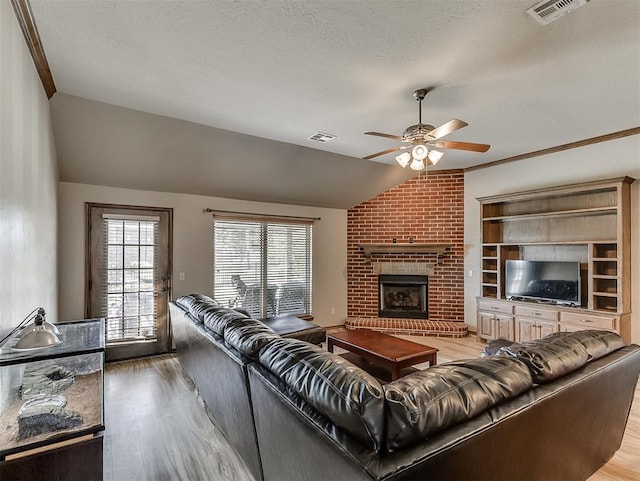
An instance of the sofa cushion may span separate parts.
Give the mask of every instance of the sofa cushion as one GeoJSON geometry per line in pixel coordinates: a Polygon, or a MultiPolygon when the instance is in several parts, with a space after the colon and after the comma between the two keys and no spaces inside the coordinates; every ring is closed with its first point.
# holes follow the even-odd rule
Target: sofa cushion
{"type": "Polygon", "coordinates": [[[387,414],[387,449],[393,451],[414,443],[425,440],[431,434],[452,425],[471,418],[504,401],[514,397],[531,388],[533,384],[531,376],[526,365],[516,359],[500,356],[493,356],[438,365],[403,377],[384,386],[387,414]]]}
{"type": "Polygon", "coordinates": [[[381,449],[384,430],[384,397],[381,384],[372,376],[335,354],[324,351],[320,347],[295,339],[278,338],[260,351],[259,358],[260,364],[277,376],[294,392],[321,414],[369,448],[377,451],[381,449]]]}
{"type": "Polygon", "coordinates": [[[577,340],[585,347],[588,354],[589,361],[598,359],[627,345],[618,334],[609,331],[593,330],[586,331],[566,332],[567,336],[577,340]]]}
{"type": "Polygon", "coordinates": [[[224,337],[224,332],[228,325],[232,323],[238,323],[242,324],[248,317],[234,309],[221,307],[217,307],[215,308],[207,309],[204,313],[204,324],[210,329],[220,336],[224,337]]]}
{"type": "Polygon", "coordinates": [[[204,323],[204,318],[206,313],[210,311],[214,311],[220,308],[218,305],[209,304],[207,303],[197,302],[189,308],[189,312],[196,321],[200,323],[204,323]]]}
{"type": "Polygon", "coordinates": [[[225,342],[233,347],[249,358],[253,359],[257,359],[259,350],[267,344],[275,339],[280,338],[273,330],[259,321],[249,318],[237,319],[227,324],[224,330],[224,338],[225,342]]]}
{"type": "Polygon", "coordinates": [[[508,347],[501,348],[501,352],[517,358],[526,364],[530,371],[535,383],[541,384],[560,377],[584,365],[590,357],[584,345],[578,340],[567,335],[567,333],[562,332],[552,334],[544,338],[508,347]]]}
{"type": "Polygon", "coordinates": [[[176,299],[175,303],[188,312],[193,318],[195,320],[202,323],[204,319],[204,311],[213,307],[219,307],[218,303],[212,298],[203,294],[188,294],[190,295],[181,296],[176,299]]]}
{"type": "Polygon", "coordinates": [[[325,328],[290,314],[284,314],[263,320],[262,321],[278,334],[283,337],[299,339],[314,344],[320,344],[326,340],[326,332],[325,328]]]}
{"type": "Polygon", "coordinates": [[[191,294],[180,296],[175,300],[175,304],[179,306],[184,310],[188,311],[191,304],[196,301],[195,300],[191,294]]]}
{"type": "Polygon", "coordinates": [[[197,303],[205,303],[217,305],[217,302],[212,298],[203,294],[193,293],[178,297],[175,301],[175,303],[187,311],[193,305],[197,303]]]}

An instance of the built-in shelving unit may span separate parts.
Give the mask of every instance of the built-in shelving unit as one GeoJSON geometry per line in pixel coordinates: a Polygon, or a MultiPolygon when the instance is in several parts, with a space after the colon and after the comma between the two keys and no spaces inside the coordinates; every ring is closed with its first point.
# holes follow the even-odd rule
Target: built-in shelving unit
{"type": "MultiPolygon", "coordinates": [[[[581,262],[583,304],[580,308],[596,314],[616,314],[611,328],[620,332],[628,342],[630,337],[631,283],[630,262],[630,185],[635,180],[626,176],[612,179],[489,197],[480,198],[482,234],[481,269],[481,299],[498,301],[505,299],[503,283],[506,259],[544,260],[567,260],[581,262]]],[[[488,339],[493,336],[483,335],[478,327],[479,336],[488,339]]],[[[507,313],[499,303],[502,317],[507,313]]],[[[545,325],[543,331],[547,333],[551,325],[545,325]]],[[[513,331],[518,338],[518,324],[513,331]]],[[[479,324],[482,314],[479,303],[479,324]]],[[[558,308],[558,312],[571,308],[558,308]]]]}

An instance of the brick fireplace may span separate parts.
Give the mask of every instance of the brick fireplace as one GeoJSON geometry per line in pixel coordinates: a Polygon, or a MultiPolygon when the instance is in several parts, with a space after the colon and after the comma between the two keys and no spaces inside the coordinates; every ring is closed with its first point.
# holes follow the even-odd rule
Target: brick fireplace
{"type": "Polygon", "coordinates": [[[461,332],[467,333],[464,317],[464,176],[461,170],[429,172],[427,180],[414,178],[350,209],[347,220],[347,236],[348,246],[347,259],[348,313],[347,328],[364,327],[390,331],[461,336],[461,332]],[[428,320],[410,318],[404,323],[400,317],[389,318],[379,315],[378,278],[380,265],[401,266],[403,273],[411,272],[411,264],[428,266],[429,272],[427,294],[428,304],[426,308],[428,320]],[[445,253],[418,252],[364,252],[361,246],[375,244],[393,244],[395,238],[395,244],[433,244],[450,246],[445,253]]]}
{"type": "Polygon", "coordinates": [[[420,319],[428,319],[428,276],[387,274],[380,274],[378,277],[378,317],[386,317],[420,319]]]}

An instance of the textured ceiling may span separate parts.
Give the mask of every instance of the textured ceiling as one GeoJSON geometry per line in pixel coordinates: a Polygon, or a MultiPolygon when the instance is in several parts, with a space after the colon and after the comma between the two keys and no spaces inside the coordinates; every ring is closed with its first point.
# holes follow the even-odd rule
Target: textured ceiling
{"type": "MultiPolygon", "coordinates": [[[[423,121],[437,126],[455,117],[470,124],[445,138],[493,145],[486,154],[447,150],[438,169],[462,168],[638,126],[640,122],[640,2],[636,0],[596,0],[544,27],[525,13],[534,0],[262,1],[53,1],[31,0],[32,8],[58,91],[66,94],[341,155],[344,163],[395,145],[395,141],[363,135],[369,130],[398,134],[418,120],[418,106],[411,94],[417,88],[434,87],[423,103],[423,121]],[[334,134],[339,138],[325,145],[305,140],[317,131],[334,134]]],[[[298,148],[298,163],[323,161],[319,154],[298,148]]],[[[393,153],[375,160],[392,164],[393,153]]],[[[293,203],[318,203],[307,199],[291,199],[293,203]]]]}

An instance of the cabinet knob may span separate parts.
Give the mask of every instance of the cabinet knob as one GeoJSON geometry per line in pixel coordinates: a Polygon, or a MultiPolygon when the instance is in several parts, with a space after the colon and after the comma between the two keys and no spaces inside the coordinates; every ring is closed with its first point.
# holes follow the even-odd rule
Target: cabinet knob
{"type": "Polygon", "coordinates": [[[590,319],[588,319],[584,318],[580,320],[583,322],[589,323],[594,322],[590,319]]]}
{"type": "Polygon", "coordinates": [[[536,311],[532,311],[531,314],[533,315],[540,316],[541,314],[541,312],[536,311]]]}

